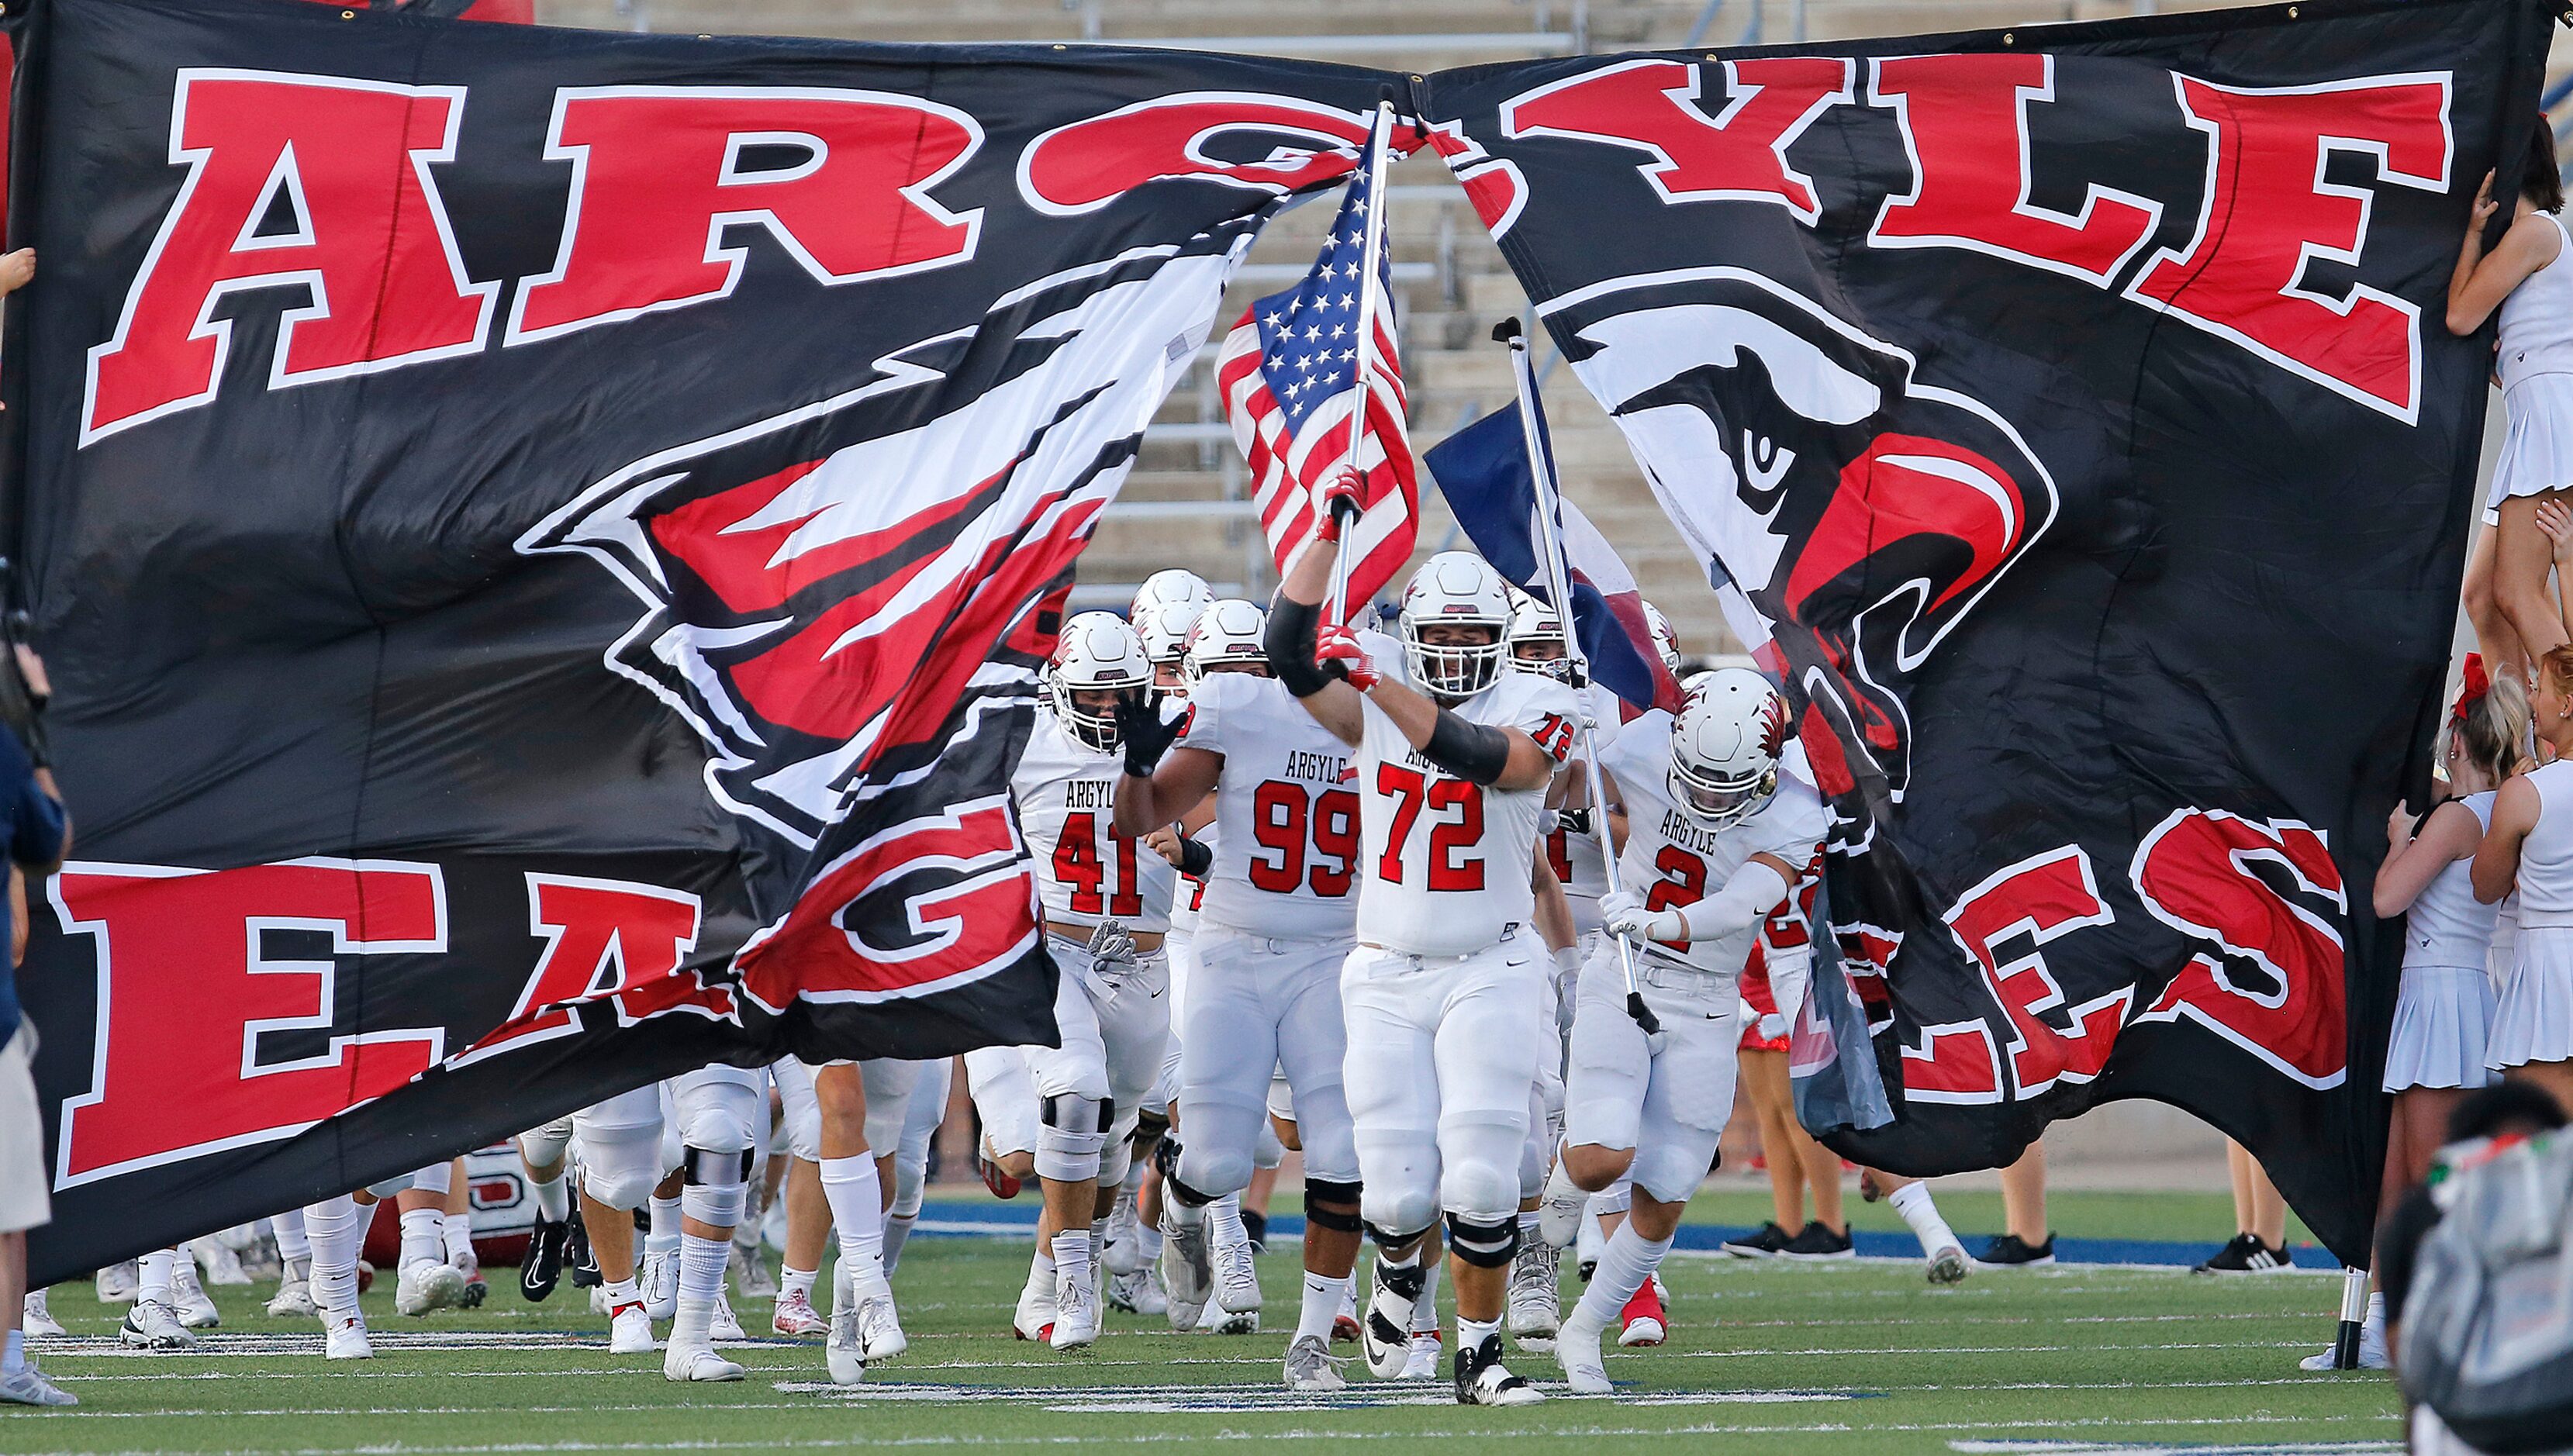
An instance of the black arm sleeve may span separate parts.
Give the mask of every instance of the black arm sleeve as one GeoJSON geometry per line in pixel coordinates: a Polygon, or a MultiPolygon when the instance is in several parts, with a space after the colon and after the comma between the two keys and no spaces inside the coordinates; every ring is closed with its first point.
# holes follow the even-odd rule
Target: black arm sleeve
{"type": "Polygon", "coordinates": [[[1275,598],[1267,620],[1264,643],[1271,672],[1298,700],[1319,693],[1337,675],[1320,670],[1314,659],[1315,637],[1319,614],[1319,606],[1292,601],[1282,593],[1275,598]]]}
{"type": "Polygon", "coordinates": [[[1181,857],[1178,866],[1182,873],[1194,878],[1203,879],[1211,868],[1213,861],[1213,852],[1210,846],[1197,839],[1181,836],[1180,841],[1181,857]]]}
{"type": "Polygon", "coordinates": [[[1420,751],[1430,762],[1460,778],[1486,787],[1497,781],[1507,767],[1510,746],[1506,733],[1499,728],[1469,723],[1442,707],[1437,710],[1429,738],[1420,751]]]}

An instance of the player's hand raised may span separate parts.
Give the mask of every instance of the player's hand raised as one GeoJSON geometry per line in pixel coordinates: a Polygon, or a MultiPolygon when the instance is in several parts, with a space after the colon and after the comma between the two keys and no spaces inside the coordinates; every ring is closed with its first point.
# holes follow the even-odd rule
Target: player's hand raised
{"type": "Polygon", "coordinates": [[[1326,478],[1314,493],[1317,515],[1315,527],[1317,537],[1326,544],[1337,543],[1346,522],[1355,519],[1363,512],[1362,477],[1353,469],[1343,467],[1326,478]]]}
{"type": "Polygon", "coordinates": [[[1126,774],[1140,778],[1150,778],[1156,765],[1186,727],[1187,717],[1165,720],[1160,700],[1147,689],[1132,689],[1120,694],[1114,709],[1126,774]]]}
{"type": "Polygon", "coordinates": [[[1315,638],[1315,664],[1327,673],[1335,662],[1348,682],[1362,692],[1372,690],[1382,680],[1363,647],[1346,624],[1325,624],[1317,628],[1315,638]]]}

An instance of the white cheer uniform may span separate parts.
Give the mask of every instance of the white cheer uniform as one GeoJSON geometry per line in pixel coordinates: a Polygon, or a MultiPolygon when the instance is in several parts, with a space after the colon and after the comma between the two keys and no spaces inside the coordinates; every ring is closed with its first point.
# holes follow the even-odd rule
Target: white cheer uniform
{"type": "Polygon", "coordinates": [[[1022,830],[1034,857],[1051,953],[1061,969],[1055,1008],[1061,1047],[1023,1049],[1039,1104],[1062,1097],[1109,1103],[1112,1116],[1105,1128],[1048,1124],[1039,1129],[1037,1173],[1057,1181],[1123,1180],[1131,1135],[1160,1072],[1170,1027],[1168,959],[1159,948],[1126,963],[1095,962],[1087,947],[1090,929],[1113,920],[1135,935],[1168,933],[1178,871],[1159,855],[1113,829],[1114,790],[1123,767],[1119,753],[1093,749],[1073,736],[1051,712],[1041,711],[1012,786],[1022,830]]]}
{"type": "Polygon", "coordinates": [[[2573,1060],[2573,761],[2558,760],[2531,771],[2526,777],[2540,799],[2539,819],[2523,841],[2516,885],[2518,905],[2515,964],[2497,999],[2486,1057],[2486,1068],[2497,1073],[2528,1064],[2573,1060]]]}
{"type": "MultiPolygon", "coordinates": [[[[1756,925],[1720,938],[1681,944],[1654,942],[1636,948],[1636,984],[1663,1028],[1662,1046],[1656,1051],[1628,1013],[1617,946],[1603,937],[1582,970],[1571,1046],[1566,1136],[1575,1144],[1634,1150],[1631,1181],[1658,1201],[1683,1202],[1706,1177],[1735,1100],[1738,978],[1758,932],[1756,925]]],[[[1741,823],[1714,830],[1685,813],[1668,788],[1672,716],[1658,709],[1629,724],[1604,759],[1627,808],[1629,832],[1619,863],[1623,885],[1655,910],[1684,907],[1722,889],[1754,855],[1764,853],[1800,869],[1810,861],[1828,826],[1827,812],[1812,786],[1783,771],[1770,803],[1741,823]]]]}
{"type": "MultiPolygon", "coordinates": [[[[1344,1084],[1355,1129],[1365,1220],[1389,1235],[1407,1235],[1427,1228],[1442,1209],[1479,1225],[1512,1220],[1520,1198],[1520,1149],[1530,1125],[1530,1094],[1545,1048],[1551,959],[1532,928],[1530,875],[1547,788],[1509,791],[1477,786],[1427,762],[1372,701],[1365,701],[1356,760],[1361,813],[1361,883],[1354,949],[1342,969],[1341,1000],[1348,1041],[1344,1084]]],[[[1574,699],[1570,687],[1542,676],[1504,671],[1488,688],[1449,710],[1469,723],[1524,730],[1559,761],[1573,742],[1574,699]]]]}
{"type": "Polygon", "coordinates": [[[1181,1036],[1186,1124],[1178,1175],[1189,1187],[1213,1197],[1239,1191],[1250,1183],[1266,1120],[1273,1070],[1282,1070],[1292,1094],[1308,1178],[1342,1182],[1358,1180],[1357,1154],[1343,1086],[1346,1043],[1339,998],[1339,976],[1353,946],[1361,816],[1348,746],[1313,720],[1279,682],[1249,673],[1217,673],[1195,685],[1188,724],[1176,747],[1221,755],[1209,870],[1181,1036]]]}

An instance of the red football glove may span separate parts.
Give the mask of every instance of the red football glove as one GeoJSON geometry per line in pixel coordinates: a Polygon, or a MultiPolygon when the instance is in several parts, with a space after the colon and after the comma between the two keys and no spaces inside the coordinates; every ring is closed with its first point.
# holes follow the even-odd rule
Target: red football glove
{"type": "Polygon", "coordinates": [[[1323,624],[1316,629],[1315,658],[1317,666],[1327,669],[1329,664],[1337,662],[1348,682],[1361,691],[1369,691],[1381,681],[1380,675],[1373,667],[1365,650],[1348,627],[1340,624],[1323,624]]]}
{"type": "Polygon", "coordinates": [[[1339,539],[1345,521],[1356,519],[1363,509],[1362,478],[1355,470],[1344,468],[1333,473],[1315,491],[1315,503],[1317,511],[1316,536],[1326,544],[1335,544],[1339,539]]]}

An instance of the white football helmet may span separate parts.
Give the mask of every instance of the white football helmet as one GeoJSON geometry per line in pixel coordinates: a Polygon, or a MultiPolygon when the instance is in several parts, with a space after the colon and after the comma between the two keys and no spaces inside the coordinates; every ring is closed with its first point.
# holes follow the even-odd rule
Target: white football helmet
{"type": "Polygon", "coordinates": [[[1668,671],[1676,678],[1681,671],[1682,658],[1675,630],[1666,616],[1649,601],[1643,601],[1642,607],[1653,642],[1668,671]]]}
{"type": "Polygon", "coordinates": [[[1267,613],[1255,603],[1242,598],[1216,600],[1200,613],[1185,648],[1185,677],[1192,683],[1202,680],[1210,670],[1227,665],[1257,664],[1266,674],[1265,630],[1267,613]]]}
{"type": "Polygon", "coordinates": [[[1469,698],[1495,682],[1506,664],[1511,611],[1507,585],[1489,563],[1471,552],[1452,550],[1433,554],[1414,572],[1402,596],[1396,623],[1411,681],[1433,696],[1454,700],[1469,698]],[[1488,628],[1489,640],[1486,644],[1433,646],[1423,643],[1423,631],[1433,623],[1453,623],[1488,628]]]}
{"type": "Polygon", "coordinates": [[[1547,604],[1525,592],[1513,592],[1514,603],[1508,635],[1511,667],[1515,670],[1543,675],[1565,682],[1571,681],[1571,665],[1568,642],[1561,617],[1547,604]],[[1520,653],[1521,646],[1536,643],[1553,643],[1563,650],[1551,658],[1523,657],[1520,653]]]}
{"type": "Polygon", "coordinates": [[[1785,747],[1788,720],[1785,700],[1763,675],[1749,668],[1724,667],[1707,674],[1705,683],[1682,709],[1673,727],[1668,786],[1675,801],[1697,821],[1722,829],[1758,813],[1775,793],[1780,759],[1785,747]]]}
{"type": "Polygon", "coordinates": [[[1074,616],[1063,628],[1046,678],[1056,713],[1066,729],[1087,746],[1104,752],[1116,747],[1119,734],[1113,711],[1103,713],[1083,708],[1074,699],[1075,692],[1097,690],[1120,691],[1151,687],[1154,673],[1141,637],[1126,621],[1107,611],[1087,611],[1074,616]]]}
{"type": "Polygon", "coordinates": [[[1216,599],[1209,584],[1194,572],[1181,568],[1170,568],[1154,573],[1140,586],[1130,607],[1129,620],[1142,638],[1149,658],[1159,664],[1173,664],[1181,661],[1189,634],[1202,610],[1216,599]]]}
{"type": "Polygon", "coordinates": [[[1703,692],[1706,686],[1715,676],[1718,669],[1708,668],[1692,673],[1681,681],[1681,686],[1685,695],[1693,697],[1703,692]]]}

